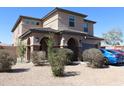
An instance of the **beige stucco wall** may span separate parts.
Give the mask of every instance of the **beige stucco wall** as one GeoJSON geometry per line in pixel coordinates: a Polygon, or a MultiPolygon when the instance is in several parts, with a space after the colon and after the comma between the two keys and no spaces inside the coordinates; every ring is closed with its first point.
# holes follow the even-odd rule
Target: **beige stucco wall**
{"type": "MultiPolygon", "coordinates": [[[[28,38],[29,37],[30,39],[30,44],[31,46],[36,45],[40,45],[40,42],[44,37],[48,37],[48,33],[33,33],[31,34],[29,35],[31,36],[26,37],[28,38]],[[39,40],[38,42],[36,42],[36,38],[40,39],[39,40]]],[[[57,43],[57,40],[55,40],[54,44],[56,47],[57,43]]],[[[24,40],[27,44],[27,39],[25,39],[24,40]]]]}
{"type": "Polygon", "coordinates": [[[89,23],[88,32],[88,34],[93,35],[94,35],[94,32],[93,23],[89,23]]]}
{"type": "MultiPolygon", "coordinates": [[[[44,29],[46,27],[54,28],[52,29],[59,30],[69,30],[70,29],[79,31],[83,31],[83,25],[84,21],[82,16],[78,16],[74,15],[72,16],[75,16],[75,27],[69,27],[69,16],[73,15],[68,13],[62,12],[58,12],[53,15],[47,18],[43,21],[43,25],[44,29]]],[[[88,31],[89,29],[88,34],[93,35],[93,23],[89,22],[88,23],[89,26],[88,31]]]]}
{"type": "Polygon", "coordinates": [[[44,28],[48,27],[52,28],[56,30],[58,30],[58,13],[53,14],[55,15],[50,16],[50,17],[45,19],[43,22],[43,26],[44,28]]]}
{"type": "Polygon", "coordinates": [[[78,41],[81,40],[82,37],[80,36],[75,35],[63,34],[62,37],[60,45],[61,47],[66,46],[67,46],[68,40],[71,38],[75,39],[77,44],[79,44],[76,46],[81,47],[81,43],[78,41]]]}
{"type": "Polygon", "coordinates": [[[71,29],[76,30],[83,31],[83,26],[84,20],[83,22],[83,17],[74,15],[72,16],[75,16],[75,27],[69,27],[69,16],[73,15],[71,14],[62,12],[58,12],[59,14],[58,28],[61,30],[65,29],[63,30],[67,29],[71,29]]]}
{"type": "Polygon", "coordinates": [[[32,33],[31,35],[30,35],[27,37],[23,39],[24,44],[27,46],[28,44],[27,43],[29,38],[30,40],[30,46],[34,45],[38,45],[35,43],[35,35],[34,37],[32,33]]]}
{"type": "Polygon", "coordinates": [[[17,44],[18,38],[22,33],[22,20],[16,28],[14,32],[13,33],[13,43],[15,47],[17,44]]]}
{"type": "MultiPolygon", "coordinates": [[[[29,30],[27,29],[36,28],[42,27],[46,28],[44,27],[48,27],[58,30],[68,30],[70,29],[79,31],[83,31],[83,27],[84,21],[82,16],[73,15],[75,16],[75,27],[69,27],[69,16],[73,14],[71,14],[63,12],[56,12],[56,13],[43,20],[43,23],[41,20],[29,19],[23,18],[19,25],[18,25],[13,33],[13,42],[15,46],[16,44],[17,38],[25,32],[29,30]],[[39,22],[40,24],[41,25],[37,25],[27,24],[24,22],[27,20],[30,22],[34,21],[35,22],[39,22]]],[[[93,24],[92,22],[88,22],[88,26],[89,26],[88,30],[88,34],[93,35],[93,24]]],[[[38,35],[40,37],[42,37],[41,33],[40,36],[38,35]]],[[[67,36],[70,37],[70,35],[67,36]]],[[[76,36],[75,37],[76,39],[76,36]]]]}
{"type": "Polygon", "coordinates": [[[82,39],[83,44],[84,43],[93,44],[98,44],[101,40],[89,39],[82,39]]]}
{"type": "Polygon", "coordinates": [[[89,39],[84,39],[84,36],[77,35],[73,35],[66,34],[62,35],[62,38],[60,44],[61,47],[66,46],[67,46],[68,40],[71,38],[75,39],[78,45],[76,46],[81,47],[82,47],[82,43],[94,44],[98,44],[100,41],[101,40],[89,39]]]}
{"type": "Polygon", "coordinates": [[[42,23],[41,20],[28,19],[25,18],[21,21],[23,21],[22,24],[22,33],[26,32],[27,31],[29,30],[27,29],[36,28],[42,27],[42,23]],[[39,25],[34,25],[30,22],[35,22],[33,23],[39,22],[39,25]],[[29,21],[29,24],[26,24],[26,21],[29,21]]]}
{"type": "Polygon", "coordinates": [[[13,33],[13,43],[15,47],[17,44],[18,37],[20,36],[27,31],[32,28],[37,28],[42,27],[42,22],[40,20],[36,20],[23,18],[19,24],[16,28],[13,33]],[[39,22],[41,24],[37,25],[33,25],[31,24],[32,20],[34,22],[39,22]],[[28,24],[27,25],[25,21],[27,20],[31,23],[28,24]]]}

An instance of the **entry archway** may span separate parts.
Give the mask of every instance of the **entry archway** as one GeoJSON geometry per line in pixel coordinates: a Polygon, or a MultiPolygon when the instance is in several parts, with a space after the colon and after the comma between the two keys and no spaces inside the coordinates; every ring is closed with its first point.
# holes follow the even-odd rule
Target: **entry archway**
{"type": "Polygon", "coordinates": [[[48,44],[47,46],[48,37],[45,37],[41,39],[40,44],[40,49],[38,50],[43,51],[47,52],[46,53],[46,57],[47,57],[48,51],[48,44]]]}
{"type": "Polygon", "coordinates": [[[78,46],[78,41],[76,39],[72,38],[70,38],[67,43],[67,48],[71,49],[74,53],[74,57],[73,60],[76,61],[78,60],[78,51],[79,53],[78,46]]]}

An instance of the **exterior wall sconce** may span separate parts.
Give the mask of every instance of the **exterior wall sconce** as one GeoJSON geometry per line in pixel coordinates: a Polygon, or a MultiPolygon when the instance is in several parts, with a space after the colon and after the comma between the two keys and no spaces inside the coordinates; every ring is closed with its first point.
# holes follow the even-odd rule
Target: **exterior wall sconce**
{"type": "Polygon", "coordinates": [[[79,40],[80,44],[82,41],[83,40],[79,40]]]}
{"type": "Polygon", "coordinates": [[[85,37],[84,35],[84,39],[87,39],[86,35],[85,37]]]}
{"type": "Polygon", "coordinates": [[[38,43],[39,42],[39,38],[37,37],[35,37],[35,42],[38,43]]]}

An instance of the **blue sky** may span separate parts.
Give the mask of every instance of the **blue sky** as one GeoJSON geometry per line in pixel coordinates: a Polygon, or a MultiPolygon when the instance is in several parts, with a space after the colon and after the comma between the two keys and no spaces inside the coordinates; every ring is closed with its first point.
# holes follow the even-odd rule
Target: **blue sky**
{"type": "MultiPolygon", "coordinates": [[[[93,20],[97,22],[94,27],[94,32],[95,36],[103,37],[102,36],[102,34],[115,28],[116,29],[121,29],[121,30],[124,34],[124,8],[107,8],[103,7],[105,8],[95,7],[64,7],[62,8],[77,12],[82,13],[88,15],[87,19],[89,19],[93,20]]],[[[12,35],[11,30],[19,16],[20,15],[30,16],[34,17],[41,18],[53,9],[55,8],[51,7],[48,7],[50,8],[46,7],[37,8],[31,7],[33,8],[29,7],[31,8],[0,8],[0,30],[1,28],[0,35],[0,41],[4,42],[2,43],[6,43],[11,44],[12,42],[12,35]]]]}

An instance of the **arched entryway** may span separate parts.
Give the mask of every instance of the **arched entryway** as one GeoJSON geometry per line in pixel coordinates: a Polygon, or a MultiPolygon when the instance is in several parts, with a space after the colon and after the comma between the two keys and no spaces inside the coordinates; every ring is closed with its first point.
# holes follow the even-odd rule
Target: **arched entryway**
{"type": "Polygon", "coordinates": [[[47,40],[48,42],[48,37],[45,37],[41,39],[40,44],[40,49],[38,50],[43,51],[47,52],[46,53],[46,57],[47,57],[48,51],[47,40]]]}
{"type": "Polygon", "coordinates": [[[78,60],[78,51],[79,53],[78,46],[78,41],[76,39],[72,38],[70,38],[67,43],[67,48],[71,49],[74,53],[74,55],[73,60],[76,61],[78,60]]]}
{"type": "Polygon", "coordinates": [[[30,38],[28,38],[27,43],[27,60],[30,61],[31,51],[30,42],[30,38]]]}

